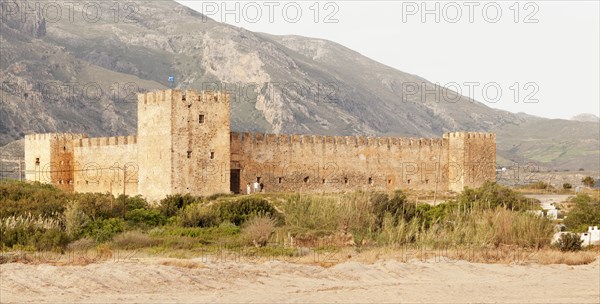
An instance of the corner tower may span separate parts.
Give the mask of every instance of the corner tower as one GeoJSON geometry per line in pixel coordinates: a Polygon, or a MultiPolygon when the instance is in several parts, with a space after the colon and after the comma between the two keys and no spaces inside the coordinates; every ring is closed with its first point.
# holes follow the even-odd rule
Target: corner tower
{"type": "Polygon", "coordinates": [[[496,136],[492,133],[468,132],[453,132],[444,134],[443,138],[448,141],[448,178],[449,190],[456,192],[462,192],[465,187],[474,188],[481,186],[486,181],[495,181],[496,171],[496,136]]]}
{"type": "Polygon", "coordinates": [[[170,194],[210,195],[216,193],[228,193],[230,187],[229,173],[230,151],[229,139],[230,135],[230,99],[226,93],[207,91],[197,92],[190,90],[166,90],[138,95],[138,143],[139,193],[143,193],[149,200],[158,200],[170,194]]]}
{"type": "Polygon", "coordinates": [[[33,134],[25,136],[25,167],[26,171],[25,176],[26,180],[31,181],[37,181],[43,183],[50,183],[63,190],[70,191],[74,191],[74,170],[75,164],[73,150],[73,141],[78,139],[87,138],[86,134],[56,133],[50,133],[46,134],[33,134]]]}

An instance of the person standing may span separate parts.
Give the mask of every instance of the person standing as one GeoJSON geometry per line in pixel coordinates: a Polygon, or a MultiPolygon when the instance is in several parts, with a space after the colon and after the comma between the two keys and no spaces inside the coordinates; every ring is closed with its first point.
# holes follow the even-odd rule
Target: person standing
{"type": "Polygon", "coordinates": [[[247,183],[247,187],[246,188],[248,196],[250,193],[251,195],[251,188],[250,183],[247,183]]]}
{"type": "Polygon", "coordinates": [[[258,181],[255,181],[253,185],[254,187],[254,193],[255,193],[259,192],[259,185],[258,181]]]}

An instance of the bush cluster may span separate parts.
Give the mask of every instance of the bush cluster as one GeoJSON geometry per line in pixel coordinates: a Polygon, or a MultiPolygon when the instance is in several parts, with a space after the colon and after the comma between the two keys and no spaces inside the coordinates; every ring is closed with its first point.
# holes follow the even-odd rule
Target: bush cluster
{"type": "Polygon", "coordinates": [[[593,198],[586,194],[579,194],[570,201],[575,205],[568,213],[564,221],[565,226],[570,230],[576,232],[586,232],[589,226],[598,226],[600,223],[600,200],[593,198]]]}
{"type": "Polygon", "coordinates": [[[556,245],[561,251],[577,251],[581,250],[581,246],[583,242],[583,240],[581,240],[579,235],[575,233],[565,233],[560,236],[560,237],[557,242],[556,245]]]}
{"type": "Polygon", "coordinates": [[[501,207],[517,211],[532,209],[532,205],[529,199],[507,187],[498,184],[494,182],[485,182],[481,187],[474,189],[466,188],[457,200],[458,204],[465,206],[467,209],[477,205],[483,208],[493,209],[497,207],[501,207]]]}

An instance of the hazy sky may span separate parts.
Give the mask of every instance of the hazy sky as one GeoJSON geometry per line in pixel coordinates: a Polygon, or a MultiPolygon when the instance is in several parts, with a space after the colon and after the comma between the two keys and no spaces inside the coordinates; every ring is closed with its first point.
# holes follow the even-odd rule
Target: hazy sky
{"type": "Polygon", "coordinates": [[[178,1],[214,19],[255,31],[281,35],[293,34],[332,40],[375,60],[405,72],[418,75],[441,85],[460,89],[463,95],[470,96],[493,107],[515,112],[522,112],[550,118],[568,118],[580,113],[600,114],[600,22],[600,9],[598,1],[552,1],[530,2],[502,1],[490,2],[468,1],[464,2],[402,1],[298,1],[294,2],[258,1],[178,1]],[[223,14],[224,8],[230,10],[229,14],[223,14]]]}

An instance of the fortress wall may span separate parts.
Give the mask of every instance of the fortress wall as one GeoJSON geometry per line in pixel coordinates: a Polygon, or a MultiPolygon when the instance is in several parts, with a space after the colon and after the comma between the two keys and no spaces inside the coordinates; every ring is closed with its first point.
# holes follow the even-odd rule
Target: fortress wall
{"type": "Polygon", "coordinates": [[[86,138],[73,141],[74,147],[74,164],[75,168],[74,173],[75,179],[74,190],[78,192],[87,192],[110,193],[116,196],[121,194],[134,195],[138,195],[138,173],[140,169],[137,159],[138,148],[136,136],[120,136],[118,137],[86,138]]]}
{"type": "Polygon", "coordinates": [[[447,175],[443,172],[447,165],[447,140],[439,139],[423,139],[375,137],[292,135],[266,135],[259,133],[241,133],[231,132],[232,168],[241,168],[241,184],[244,191],[246,183],[251,183],[258,178],[264,185],[266,191],[290,191],[325,192],[352,191],[357,189],[370,190],[390,190],[406,188],[428,190],[434,190],[437,186],[439,190],[447,189],[447,175]]]}
{"type": "Polygon", "coordinates": [[[88,137],[84,134],[62,133],[50,133],[48,134],[34,134],[25,136],[25,155],[26,179],[32,181],[36,181],[53,184],[59,188],[68,191],[74,191],[73,140],[88,137]]]}

